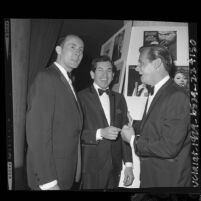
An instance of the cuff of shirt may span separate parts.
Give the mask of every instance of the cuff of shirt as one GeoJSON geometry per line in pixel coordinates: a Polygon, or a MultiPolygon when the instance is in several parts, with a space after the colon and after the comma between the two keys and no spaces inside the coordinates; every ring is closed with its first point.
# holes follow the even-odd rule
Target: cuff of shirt
{"type": "Polygon", "coordinates": [[[130,146],[133,147],[134,145],[134,141],[135,137],[134,134],[131,138],[130,142],[130,146]]]}
{"type": "Polygon", "coordinates": [[[101,135],[101,129],[98,129],[96,132],[96,141],[104,139],[103,138],[101,135]]]}
{"type": "Polygon", "coordinates": [[[126,162],[125,165],[125,167],[133,167],[133,163],[131,162],[126,162]]]}
{"type": "Polygon", "coordinates": [[[57,180],[55,180],[53,181],[39,186],[41,190],[47,190],[51,188],[56,185],[57,185],[57,180]]]}

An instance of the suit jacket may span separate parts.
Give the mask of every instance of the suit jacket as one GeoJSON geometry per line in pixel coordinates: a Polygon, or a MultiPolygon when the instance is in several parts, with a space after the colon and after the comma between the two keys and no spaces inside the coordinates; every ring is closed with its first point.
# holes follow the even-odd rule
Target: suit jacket
{"type": "Polygon", "coordinates": [[[79,140],[81,132],[83,120],[82,117],[81,109],[77,103],[70,86],[63,75],[57,67],[54,64],[38,74],[30,89],[28,99],[28,107],[26,117],[26,134],[28,146],[27,157],[27,170],[29,186],[33,189],[38,189],[40,185],[50,182],[54,180],[58,180],[58,184],[61,189],[68,189],[72,186],[76,172],[78,157],[78,150],[79,140]]]}
{"type": "Polygon", "coordinates": [[[140,156],[141,166],[141,187],[187,187],[191,186],[191,159],[190,122],[190,104],[189,97],[182,88],[177,86],[170,78],[159,90],[153,99],[147,114],[142,119],[139,138],[135,138],[135,147],[136,153],[140,156]]]}
{"type": "MultiPolygon", "coordinates": [[[[113,168],[118,171],[121,171],[122,165],[122,160],[125,162],[132,162],[132,154],[130,146],[122,141],[120,133],[116,141],[104,139],[96,142],[96,131],[100,128],[104,128],[109,126],[97,93],[95,89],[92,84],[92,86],[79,92],[78,94],[83,111],[84,119],[83,131],[81,136],[82,144],[82,154],[83,158],[82,167],[82,173],[96,173],[103,169],[104,166],[108,160],[112,161],[113,168]]],[[[124,124],[128,124],[127,113],[127,106],[124,98],[121,94],[111,91],[109,96],[110,100],[110,109],[111,125],[120,128],[122,128],[124,124]]]]}

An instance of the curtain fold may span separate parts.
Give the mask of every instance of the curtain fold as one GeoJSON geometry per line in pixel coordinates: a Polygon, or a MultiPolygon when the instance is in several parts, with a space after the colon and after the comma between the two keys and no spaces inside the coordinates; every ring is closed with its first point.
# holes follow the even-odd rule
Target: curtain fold
{"type": "Polygon", "coordinates": [[[54,49],[58,38],[60,36],[60,32],[62,28],[64,20],[62,19],[32,19],[31,22],[31,27],[30,48],[29,66],[28,75],[28,88],[29,88],[35,77],[37,73],[37,72],[46,67],[54,49]]]}

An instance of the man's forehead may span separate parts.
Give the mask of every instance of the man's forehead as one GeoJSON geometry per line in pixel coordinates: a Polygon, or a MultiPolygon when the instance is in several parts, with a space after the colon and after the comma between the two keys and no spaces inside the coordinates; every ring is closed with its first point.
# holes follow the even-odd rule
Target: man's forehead
{"type": "Polygon", "coordinates": [[[99,61],[101,62],[97,62],[97,67],[102,67],[102,66],[110,68],[112,68],[112,65],[110,61],[99,61]]]}
{"type": "Polygon", "coordinates": [[[66,43],[75,43],[79,42],[80,43],[84,46],[84,43],[83,42],[79,37],[75,36],[71,35],[73,36],[67,36],[65,42],[66,43]]]}

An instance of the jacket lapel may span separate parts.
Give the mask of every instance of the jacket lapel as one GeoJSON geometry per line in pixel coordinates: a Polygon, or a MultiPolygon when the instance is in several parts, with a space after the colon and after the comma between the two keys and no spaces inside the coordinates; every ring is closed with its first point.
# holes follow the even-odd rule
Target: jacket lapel
{"type": "Polygon", "coordinates": [[[112,126],[113,125],[114,127],[115,117],[115,95],[111,90],[109,95],[110,103],[110,125],[112,126]]]}
{"type": "Polygon", "coordinates": [[[91,94],[92,92],[92,96],[94,100],[94,102],[93,100],[95,108],[97,108],[99,115],[100,113],[101,118],[104,122],[105,127],[106,126],[110,126],[108,124],[107,119],[106,117],[102,106],[98,95],[93,85],[90,87],[91,94]]]}
{"type": "Polygon", "coordinates": [[[165,90],[165,88],[171,84],[172,82],[172,81],[170,78],[158,91],[154,97],[148,110],[148,111],[147,115],[145,110],[144,113],[142,121],[141,128],[142,129],[150,114],[156,104],[165,90]]]}
{"type": "MultiPolygon", "coordinates": [[[[52,67],[53,71],[53,72],[56,76],[57,78],[61,80],[61,81],[64,85],[65,87],[68,91],[72,99],[77,107],[78,111],[80,115],[81,121],[83,121],[83,116],[82,112],[78,98],[78,96],[76,101],[76,99],[70,86],[70,85],[64,76],[60,71],[55,65],[54,63],[51,67],[52,67]]],[[[76,93],[74,89],[75,95],[76,93]]]]}

